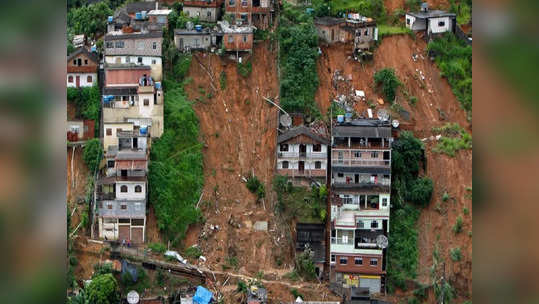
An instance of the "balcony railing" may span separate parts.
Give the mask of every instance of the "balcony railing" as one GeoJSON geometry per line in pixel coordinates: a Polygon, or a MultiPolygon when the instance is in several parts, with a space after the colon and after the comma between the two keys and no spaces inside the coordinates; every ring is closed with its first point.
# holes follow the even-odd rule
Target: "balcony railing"
{"type": "Polygon", "coordinates": [[[350,159],[333,159],[332,161],[332,165],[351,166],[363,166],[388,167],[391,165],[391,161],[389,160],[371,159],[365,159],[354,158],[350,159]]]}
{"type": "Polygon", "coordinates": [[[145,133],[141,133],[140,130],[127,130],[125,131],[117,131],[117,137],[120,138],[125,138],[140,137],[149,136],[149,130],[145,130],[147,131],[145,133]]]}
{"type": "Polygon", "coordinates": [[[335,237],[331,237],[331,244],[344,245],[354,245],[354,242],[352,238],[347,239],[346,242],[342,239],[344,238],[335,237]]]}
{"type": "Polygon", "coordinates": [[[326,175],[326,169],[307,169],[303,170],[293,169],[279,169],[277,170],[279,175],[283,175],[295,177],[325,177],[326,175]]]}
{"type": "Polygon", "coordinates": [[[155,87],[153,86],[138,86],[138,93],[154,93],[155,87]]]}
{"type": "Polygon", "coordinates": [[[278,157],[281,158],[297,158],[301,157],[310,158],[316,158],[323,159],[327,158],[327,153],[321,152],[278,152],[278,157]]]}
{"type": "Polygon", "coordinates": [[[390,149],[391,147],[389,141],[385,141],[384,144],[380,143],[362,143],[352,142],[351,141],[350,146],[347,141],[343,141],[339,140],[334,143],[334,147],[336,148],[347,149],[345,148],[352,149],[373,149],[377,150],[384,149],[390,149]]]}
{"type": "Polygon", "coordinates": [[[336,188],[346,189],[361,188],[369,189],[378,187],[382,189],[386,189],[387,190],[391,184],[391,182],[388,178],[388,180],[384,180],[376,182],[362,182],[356,183],[336,182],[332,181],[332,185],[336,188]]]}
{"type": "Polygon", "coordinates": [[[114,193],[96,193],[96,199],[99,200],[114,200],[116,198],[116,194],[114,193]]]}

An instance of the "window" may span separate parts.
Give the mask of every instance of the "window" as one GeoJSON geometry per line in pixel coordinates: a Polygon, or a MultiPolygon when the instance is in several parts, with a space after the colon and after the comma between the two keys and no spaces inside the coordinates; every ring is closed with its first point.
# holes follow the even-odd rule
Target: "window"
{"type": "Polygon", "coordinates": [[[348,195],[344,195],[342,199],[343,204],[352,204],[353,202],[353,198],[348,195]]]}
{"type": "Polygon", "coordinates": [[[125,58],[126,63],[130,63],[130,56],[126,56],[126,60],[125,58]]]}
{"type": "Polygon", "coordinates": [[[107,209],[112,209],[112,204],[107,204],[107,209]]]}
{"type": "Polygon", "coordinates": [[[144,49],[144,42],[142,41],[138,41],[136,45],[137,45],[137,49],[142,50],[144,49]]]}
{"type": "Polygon", "coordinates": [[[116,41],[115,44],[115,48],[124,48],[124,41],[116,41]]]}
{"type": "Polygon", "coordinates": [[[362,156],[361,152],[354,152],[354,157],[357,158],[361,158],[362,156]]]}
{"type": "Polygon", "coordinates": [[[73,65],[77,65],[77,61],[75,58],[73,61],[73,65]]]}
{"type": "Polygon", "coordinates": [[[331,255],[331,262],[336,262],[336,256],[335,255],[331,255]]]}
{"type": "Polygon", "coordinates": [[[362,220],[358,220],[357,223],[357,227],[360,228],[364,228],[364,221],[362,220]]]}
{"type": "Polygon", "coordinates": [[[233,43],[234,41],[234,37],[231,35],[229,35],[228,38],[228,43],[233,43]]]}
{"type": "Polygon", "coordinates": [[[144,226],[144,219],[132,219],[131,221],[131,225],[136,226],[144,226]]]}
{"type": "Polygon", "coordinates": [[[86,58],[84,61],[85,66],[86,65],[88,65],[88,61],[86,58]]]}
{"type": "Polygon", "coordinates": [[[280,151],[287,152],[285,151],[289,151],[289,147],[288,144],[281,144],[280,147],[280,151]]]}
{"type": "Polygon", "coordinates": [[[69,83],[73,83],[73,76],[69,75],[71,76],[68,76],[68,81],[69,83]]]}
{"type": "Polygon", "coordinates": [[[122,185],[121,188],[120,192],[121,191],[123,193],[129,192],[128,191],[128,187],[126,185],[122,185]]]}
{"type": "Polygon", "coordinates": [[[371,152],[371,158],[378,158],[378,152],[371,152]]]}
{"type": "Polygon", "coordinates": [[[121,207],[122,210],[126,210],[127,208],[128,207],[124,204],[122,204],[121,207]]]}
{"type": "Polygon", "coordinates": [[[411,20],[408,18],[406,20],[407,25],[410,25],[411,20]]]}
{"type": "Polygon", "coordinates": [[[439,23],[438,21],[438,26],[440,27],[444,27],[445,26],[445,22],[444,21],[440,21],[439,23]]]}
{"type": "Polygon", "coordinates": [[[107,167],[110,168],[114,168],[115,163],[114,160],[110,160],[108,161],[107,162],[107,167]]]}
{"type": "Polygon", "coordinates": [[[152,64],[155,65],[156,64],[156,60],[154,59],[152,59],[152,64]]]}
{"type": "Polygon", "coordinates": [[[114,48],[114,45],[112,41],[107,41],[106,44],[106,48],[114,48]]]}
{"type": "Polygon", "coordinates": [[[155,51],[157,48],[157,42],[153,42],[152,45],[152,47],[155,51]]]}
{"type": "Polygon", "coordinates": [[[87,83],[92,83],[93,81],[93,77],[91,76],[87,76],[87,83]]]}
{"type": "Polygon", "coordinates": [[[106,130],[106,134],[107,136],[111,136],[112,134],[112,128],[107,128],[106,130]]]}
{"type": "Polygon", "coordinates": [[[388,199],[386,198],[382,198],[382,205],[383,207],[387,207],[388,203],[388,199]]]}
{"type": "Polygon", "coordinates": [[[243,42],[246,43],[247,41],[247,36],[245,35],[243,35],[243,42]]]}
{"type": "Polygon", "coordinates": [[[364,35],[367,36],[368,34],[368,30],[367,28],[364,32],[364,35]]]}
{"type": "Polygon", "coordinates": [[[363,263],[363,262],[362,258],[355,258],[355,265],[362,265],[363,263]]]}
{"type": "Polygon", "coordinates": [[[248,20],[248,15],[246,14],[241,14],[241,16],[240,16],[242,21],[245,22],[249,21],[248,20]]]}
{"type": "Polygon", "coordinates": [[[313,152],[321,152],[321,144],[314,144],[313,147],[313,152]]]}
{"type": "Polygon", "coordinates": [[[341,178],[345,176],[344,175],[343,173],[338,173],[337,176],[341,178]]]}
{"type": "Polygon", "coordinates": [[[282,164],[282,168],[284,169],[288,169],[289,167],[289,162],[287,161],[283,161],[282,164]]]}
{"type": "Polygon", "coordinates": [[[340,261],[338,262],[342,265],[346,265],[347,264],[347,260],[349,260],[345,257],[340,257],[340,261]]]}
{"type": "Polygon", "coordinates": [[[207,17],[211,17],[211,11],[207,11],[207,17]]]}
{"type": "Polygon", "coordinates": [[[377,266],[378,264],[378,259],[371,259],[370,261],[370,265],[373,266],[377,266]]]}
{"type": "Polygon", "coordinates": [[[142,57],[138,57],[137,59],[139,64],[142,64],[143,60],[143,58],[142,57]]]}
{"type": "Polygon", "coordinates": [[[371,224],[371,228],[376,229],[374,228],[378,228],[378,221],[372,221],[371,224]]]}
{"type": "Polygon", "coordinates": [[[140,185],[136,185],[138,186],[135,186],[135,192],[139,193],[142,192],[142,187],[140,185]]]}
{"type": "Polygon", "coordinates": [[[144,106],[149,106],[149,98],[148,100],[147,98],[143,100],[144,106]]]}
{"type": "Polygon", "coordinates": [[[118,223],[128,224],[130,223],[130,219],[129,218],[125,219],[127,218],[120,218],[119,220],[118,218],[118,223]]]}
{"type": "Polygon", "coordinates": [[[316,161],[315,164],[315,169],[321,169],[321,162],[320,161],[316,161]]]}

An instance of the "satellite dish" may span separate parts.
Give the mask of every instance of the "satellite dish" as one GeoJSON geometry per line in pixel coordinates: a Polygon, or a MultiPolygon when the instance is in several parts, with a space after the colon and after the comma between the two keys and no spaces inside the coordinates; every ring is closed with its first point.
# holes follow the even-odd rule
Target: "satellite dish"
{"type": "Polygon", "coordinates": [[[378,235],[376,239],[376,243],[378,247],[382,249],[387,248],[388,244],[388,238],[384,235],[378,235]]]}
{"type": "Polygon", "coordinates": [[[292,119],[291,118],[288,114],[285,114],[280,116],[280,123],[285,127],[290,127],[292,123],[292,119]]]}
{"type": "Polygon", "coordinates": [[[398,120],[393,120],[392,123],[393,128],[397,128],[400,124],[398,120]]]}
{"type": "Polygon", "coordinates": [[[139,303],[139,295],[134,289],[127,294],[127,302],[130,304],[135,304],[139,303]]]}
{"type": "Polygon", "coordinates": [[[386,109],[381,109],[377,111],[377,116],[379,120],[383,121],[387,121],[389,118],[389,114],[386,109]]]}

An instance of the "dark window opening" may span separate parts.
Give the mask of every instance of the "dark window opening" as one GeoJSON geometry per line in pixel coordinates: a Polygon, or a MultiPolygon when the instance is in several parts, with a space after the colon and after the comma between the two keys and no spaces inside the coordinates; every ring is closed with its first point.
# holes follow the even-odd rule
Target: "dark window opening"
{"type": "Polygon", "coordinates": [[[346,265],[348,260],[346,257],[341,257],[339,263],[342,265],[346,265]]]}
{"type": "Polygon", "coordinates": [[[289,167],[289,162],[287,161],[283,161],[282,164],[282,168],[284,169],[288,169],[289,167]]]}
{"type": "Polygon", "coordinates": [[[314,144],[313,147],[313,152],[321,152],[321,144],[314,144]]]}
{"type": "Polygon", "coordinates": [[[315,169],[321,169],[321,162],[320,161],[316,161],[315,164],[315,169]]]}
{"type": "Polygon", "coordinates": [[[378,264],[378,259],[371,259],[370,261],[370,265],[373,266],[377,266],[378,264]]]}
{"type": "Polygon", "coordinates": [[[140,185],[136,185],[138,186],[135,186],[135,192],[139,193],[142,192],[142,187],[140,185]]]}
{"type": "Polygon", "coordinates": [[[280,151],[287,152],[285,151],[289,151],[289,147],[288,144],[281,144],[280,147],[280,151]]]}
{"type": "Polygon", "coordinates": [[[110,168],[114,168],[114,162],[115,164],[114,160],[111,160],[107,161],[107,167],[110,168]]]}
{"type": "Polygon", "coordinates": [[[355,258],[355,264],[358,265],[362,265],[363,263],[363,262],[362,258],[355,258]]]}
{"type": "Polygon", "coordinates": [[[120,192],[121,191],[123,193],[129,192],[128,191],[128,187],[126,185],[122,185],[121,188],[120,192]]]}

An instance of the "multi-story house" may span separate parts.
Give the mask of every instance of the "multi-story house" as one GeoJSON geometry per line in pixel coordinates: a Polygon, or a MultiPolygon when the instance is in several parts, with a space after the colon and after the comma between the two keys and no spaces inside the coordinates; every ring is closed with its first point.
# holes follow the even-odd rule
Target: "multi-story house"
{"type": "Polygon", "coordinates": [[[125,33],[121,31],[114,31],[106,34],[104,39],[105,47],[105,63],[109,66],[146,66],[150,68],[152,78],[156,81],[161,81],[162,77],[162,31],[145,31],[129,33],[125,33]]]}
{"type": "MultiPolygon", "coordinates": [[[[149,136],[153,138],[159,137],[163,134],[164,120],[164,103],[163,92],[159,83],[153,81],[152,77],[149,76],[150,69],[144,66],[140,67],[128,67],[121,65],[117,67],[108,66],[105,71],[105,83],[102,108],[104,127],[104,147],[106,151],[110,145],[117,145],[119,136],[107,125],[114,124],[132,124],[132,128],[125,129],[127,126],[118,126],[123,131],[133,131],[132,138],[137,138],[149,136]]],[[[142,144],[139,138],[138,145],[142,144]]]]}
{"type": "Polygon", "coordinates": [[[257,28],[262,29],[267,29],[272,24],[274,8],[273,10],[274,4],[272,0],[225,0],[225,14],[232,16],[236,25],[253,25],[257,28]]]}
{"type": "Polygon", "coordinates": [[[148,167],[148,162],[146,150],[137,151],[123,150],[109,150],[105,156],[107,164],[102,177],[97,180],[95,196],[96,204],[96,214],[98,233],[99,238],[109,240],[130,241],[134,243],[143,243],[145,239],[146,217],[147,187],[147,180],[146,176],[148,167]]]}
{"type": "Polygon", "coordinates": [[[209,22],[216,22],[220,19],[221,15],[221,8],[224,0],[183,0],[183,12],[188,16],[194,18],[199,18],[200,21],[209,22]]]}
{"type": "Polygon", "coordinates": [[[384,291],[387,237],[389,231],[391,164],[391,147],[393,140],[391,134],[391,126],[389,122],[372,119],[363,119],[336,124],[332,129],[331,150],[331,187],[330,198],[331,204],[330,269],[330,278],[332,282],[342,288],[353,288],[367,290],[371,293],[378,293],[384,291]]]}
{"type": "Polygon", "coordinates": [[[97,84],[97,73],[99,64],[97,54],[89,52],[83,45],[76,50],[67,57],[67,87],[90,87],[97,84]]]}
{"type": "Polygon", "coordinates": [[[245,25],[239,26],[235,25],[231,25],[226,21],[219,21],[218,24],[223,35],[222,41],[223,45],[223,49],[226,51],[243,52],[251,52],[253,47],[254,37],[254,30],[252,26],[245,25]]]}
{"type": "Polygon", "coordinates": [[[430,10],[427,2],[421,4],[421,10],[418,12],[410,12],[406,13],[406,27],[414,31],[421,31],[426,33],[426,38],[428,37],[440,35],[446,32],[455,32],[457,23],[456,22],[456,14],[445,11],[437,10],[430,10]]]}
{"type": "Polygon", "coordinates": [[[322,184],[326,185],[327,165],[327,161],[329,140],[321,135],[314,132],[309,128],[305,126],[298,126],[290,129],[278,136],[277,143],[277,173],[291,177],[299,182],[316,180],[322,184]]]}

